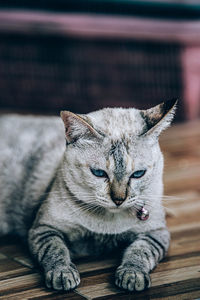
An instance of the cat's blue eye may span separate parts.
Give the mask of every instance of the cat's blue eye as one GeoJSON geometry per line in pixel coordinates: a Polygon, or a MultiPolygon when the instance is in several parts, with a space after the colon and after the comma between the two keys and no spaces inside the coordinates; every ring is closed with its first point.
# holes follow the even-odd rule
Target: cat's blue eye
{"type": "Polygon", "coordinates": [[[103,170],[99,169],[96,169],[90,168],[91,171],[94,176],[104,178],[108,178],[108,177],[107,173],[103,170]]]}
{"type": "Polygon", "coordinates": [[[142,175],[143,177],[146,172],[146,170],[139,170],[137,171],[136,171],[132,174],[130,178],[136,178],[137,179],[142,177],[142,175]]]}

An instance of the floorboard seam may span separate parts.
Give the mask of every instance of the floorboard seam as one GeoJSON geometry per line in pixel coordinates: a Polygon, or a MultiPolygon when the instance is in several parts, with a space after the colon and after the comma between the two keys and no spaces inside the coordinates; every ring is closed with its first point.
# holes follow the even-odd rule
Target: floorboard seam
{"type": "Polygon", "coordinates": [[[80,292],[75,289],[74,292],[79,295],[83,297],[87,300],[92,300],[92,298],[86,296],[80,292]]]}

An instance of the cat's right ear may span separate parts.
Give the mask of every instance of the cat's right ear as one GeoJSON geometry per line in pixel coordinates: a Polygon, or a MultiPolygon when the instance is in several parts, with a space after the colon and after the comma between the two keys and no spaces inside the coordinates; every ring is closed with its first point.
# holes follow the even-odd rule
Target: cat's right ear
{"type": "Polygon", "coordinates": [[[89,123],[80,116],[71,112],[67,111],[61,111],[60,115],[63,121],[65,128],[65,133],[67,144],[70,144],[75,142],[81,139],[85,140],[90,141],[95,138],[98,138],[100,135],[89,123]]]}
{"type": "Polygon", "coordinates": [[[157,137],[159,136],[162,131],[166,129],[170,125],[175,113],[177,103],[178,99],[173,99],[168,101],[167,101],[149,109],[141,111],[141,115],[143,118],[146,124],[146,126],[145,130],[142,135],[153,135],[157,137]]]}

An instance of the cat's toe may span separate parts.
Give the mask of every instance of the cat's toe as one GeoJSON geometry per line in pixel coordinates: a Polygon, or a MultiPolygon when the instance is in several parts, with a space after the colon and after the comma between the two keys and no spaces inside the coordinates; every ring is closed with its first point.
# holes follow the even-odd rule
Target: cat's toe
{"type": "Polygon", "coordinates": [[[47,272],[45,276],[46,285],[48,288],[52,288],[56,290],[64,290],[66,291],[71,290],[77,287],[80,283],[80,276],[78,271],[75,266],[71,264],[70,266],[65,266],[54,268],[54,269],[47,272]]]}
{"type": "Polygon", "coordinates": [[[149,274],[147,274],[141,271],[136,269],[133,267],[126,267],[120,266],[117,270],[115,276],[115,284],[119,287],[125,289],[129,291],[141,291],[149,287],[150,287],[151,283],[149,274]]]}

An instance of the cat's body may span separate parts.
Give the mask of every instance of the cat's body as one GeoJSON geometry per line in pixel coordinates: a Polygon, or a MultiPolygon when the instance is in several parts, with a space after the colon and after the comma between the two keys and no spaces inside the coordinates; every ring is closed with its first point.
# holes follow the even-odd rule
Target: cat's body
{"type": "Polygon", "coordinates": [[[5,234],[15,232],[21,236],[25,237],[30,226],[31,219],[33,218],[33,211],[39,204],[40,200],[43,201],[47,189],[62,158],[65,147],[65,139],[63,133],[63,125],[60,118],[49,117],[38,117],[14,115],[2,115],[0,118],[0,191],[0,233],[5,234]]]}
{"type": "Polygon", "coordinates": [[[78,256],[100,254],[125,249],[121,264],[116,273],[116,285],[129,290],[142,290],[150,285],[149,273],[165,255],[169,245],[169,234],[166,228],[164,211],[162,205],[163,183],[162,185],[163,158],[157,140],[159,133],[168,126],[172,118],[174,101],[162,105],[148,111],[141,111],[133,109],[105,109],[81,117],[68,112],[63,112],[62,117],[66,130],[66,142],[63,124],[60,118],[46,117],[1,116],[0,122],[0,235],[14,232],[26,238],[28,236],[30,250],[32,254],[44,270],[47,287],[68,290],[77,286],[80,281],[78,272],[70,259],[78,256]],[[137,210],[144,206],[149,209],[150,216],[146,221],[142,221],[138,216],[137,210]]]}

